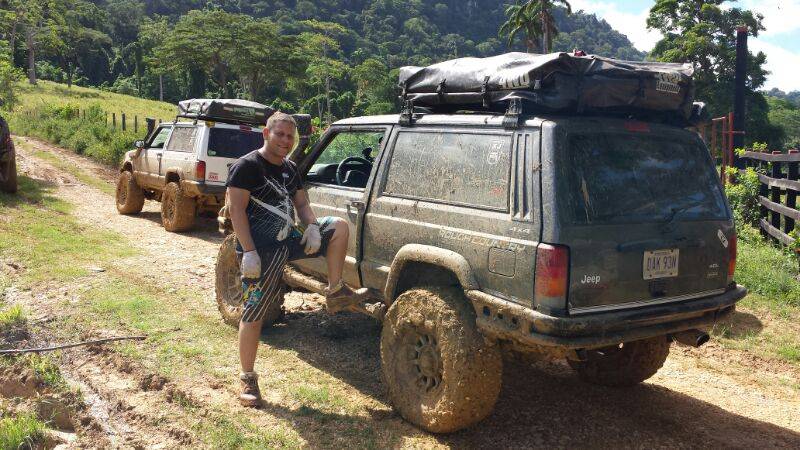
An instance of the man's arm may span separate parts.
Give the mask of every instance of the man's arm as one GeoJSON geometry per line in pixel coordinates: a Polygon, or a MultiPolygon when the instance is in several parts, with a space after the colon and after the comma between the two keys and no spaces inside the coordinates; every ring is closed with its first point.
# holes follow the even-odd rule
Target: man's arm
{"type": "Polygon", "coordinates": [[[244,252],[255,250],[255,245],[251,233],[249,221],[247,217],[246,210],[250,196],[250,192],[245,189],[233,187],[228,187],[227,191],[229,203],[229,211],[234,231],[235,232],[244,252]]]}
{"type": "Polygon", "coordinates": [[[316,223],[317,219],[310,205],[310,202],[306,190],[302,189],[298,189],[293,197],[293,201],[298,217],[303,224],[307,225],[316,223]]]}

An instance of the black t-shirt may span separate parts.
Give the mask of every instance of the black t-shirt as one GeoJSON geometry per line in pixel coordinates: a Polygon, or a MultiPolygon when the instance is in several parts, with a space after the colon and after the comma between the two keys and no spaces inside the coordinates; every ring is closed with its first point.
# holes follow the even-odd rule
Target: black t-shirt
{"type": "Polygon", "coordinates": [[[285,159],[280,166],[270,163],[255,150],[238,159],[230,168],[226,186],[247,189],[250,193],[250,199],[246,211],[250,226],[252,237],[257,249],[277,244],[285,239],[291,231],[295,216],[292,198],[298,189],[302,189],[303,181],[294,163],[285,159]]]}

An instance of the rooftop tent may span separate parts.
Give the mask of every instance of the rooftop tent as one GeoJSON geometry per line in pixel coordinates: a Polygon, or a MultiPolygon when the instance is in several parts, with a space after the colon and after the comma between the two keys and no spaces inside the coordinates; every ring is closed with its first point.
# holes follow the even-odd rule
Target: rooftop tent
{"type": "Polygon", "coordinates": [[[426,107],[434,111],[474,110],[505,111],[512,100],[519,99],[524,112],[595,114],[616,114],[685,122],[692,116],[694,91],[692,78],[693,70],[690,64],[624,61],[593,55],[574,55],[569,53],[531,54],[514,52],[487,58],[459,58],[424,67],[404,67],[400,69],[399,83],[403,91],[403,100],[411,100],[415,106],[426,107]]]}
{"type": "MultiPolygon", "coordinates": [[[[255,102],[238,99],[191,99],[178,102],[179,116],[192,119],[213,121],[254,126],[264,126],[267,120],[276,110],[268,106],[255,102]]],[[[298,133],[302,138],[308,136],[311,132],[311,117],[306,114],[293,114],[292,116],[297,123],[298,133]]]]}
{"type": "Polygon", "coordinates": [[[250,125],[263,126],[268,118],[275,110],[265,105],[255,102],[237,99],[192,99],[179,102],[179,116],[197,119],[245,124],[250,125]]]}

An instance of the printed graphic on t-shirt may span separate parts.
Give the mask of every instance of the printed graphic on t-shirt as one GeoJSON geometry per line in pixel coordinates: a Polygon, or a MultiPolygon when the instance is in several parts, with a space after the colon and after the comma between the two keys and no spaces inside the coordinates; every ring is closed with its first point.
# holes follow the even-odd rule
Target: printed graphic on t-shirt
{"type": "Polygon", "coordinates": [[[270,237],[277,241],[284,241],[294,223],[294,206],[287,186],[291,186],[293,181],[288,173],[282,172],[282,184],[270,177],[263,177],[264,184],[251,191],[250,202],[248,209],[252,234],[261,236],[270,237]]]}

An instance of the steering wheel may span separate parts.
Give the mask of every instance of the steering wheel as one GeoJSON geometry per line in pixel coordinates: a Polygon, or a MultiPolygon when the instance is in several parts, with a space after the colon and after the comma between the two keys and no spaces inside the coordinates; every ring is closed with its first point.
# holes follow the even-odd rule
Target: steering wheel
{"type": "MultiPolygon", "coordinates": [[[[368,168],[372,166],[372,163],[368,160],[362,157],[358,156],[350,156],[341,161],[338,165],[336,171],[336,181],[338,185],[343,185],[344,179],[345,179],[347,166],[361,165],[368,168]]],[[[350,170],[355,170],[363,173],[368,176],[369,174],[367,170],[367,172],[354,168],[350,170]]]]}

